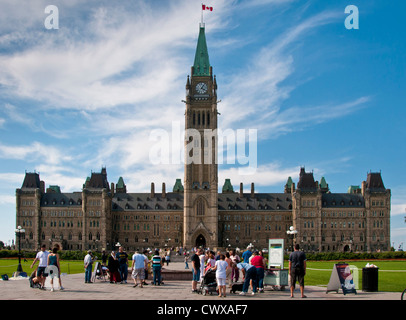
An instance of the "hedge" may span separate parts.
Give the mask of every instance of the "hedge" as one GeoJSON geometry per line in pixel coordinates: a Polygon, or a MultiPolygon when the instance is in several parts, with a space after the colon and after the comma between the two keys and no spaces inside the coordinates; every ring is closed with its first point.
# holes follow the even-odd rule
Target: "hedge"
{"type": "MultiPolygon", "coordinates": [[[[406,259],[406,252],[400,251],[389,251],[387,252],[362,252],[358,253],[352,252],[336,252],[314,253],[306,253],[307,260],[321,261],[322,260],[328,261],[329,260],[372,260],[377,259],[375,260],[382,259],[380,260],[389,259],[406,259]]],[[[285,255],[285,259],[288,259],[289,255],[285,255]]]]}
{"type": "MultiPolygon", "coordinates": [[[[353,260],[394,259],[406,259],[406,252],[402,251],[388,251],[386,252],[362,252],[358,253],[352,252],[334,252],[312,253],[306,252],[307,260],[321,261],[322,260],[353,260]]],[[[83,260],[88,251],[59,251],[60,259],[63,260],[83,260]]],[[[0,250],[0,258],[18,258],[18,250],[0,250]]],[[[37,252],[29,251],[22,251],[22,257],[27,258],[35,258],[37,252]]],[[[99,252],[93,252],[93,255],[101,259],[102,254],[99,252]]],[[[289,254],[285,254],[285,260],[288,260],[289,254]]]]}

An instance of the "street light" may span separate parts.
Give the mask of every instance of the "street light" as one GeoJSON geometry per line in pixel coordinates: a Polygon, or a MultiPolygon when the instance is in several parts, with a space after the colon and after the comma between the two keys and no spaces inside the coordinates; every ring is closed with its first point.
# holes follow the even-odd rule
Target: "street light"
{"type": "Polygon", "coordinates": [[[21,234],[23,234],[25,233],[25,229],[21,229],[23,228],[20,226],[18,226],[16,230],[15,228],[15,232],[18,236],[19,246],[19,253],[18,255],[19,259],[19,263],[17,268],[17,272],[19,273],[24,271],[23,270],[21,264],[21,234]]]}
{"type": "Polygon", "coordinates": [[[290,226],[289,231],[288,229],[286,233],[288,233],[286,234],[293,236],[291,237],[292,239],[292,250],[293,252],[294,239],[296,235],[298,232],[299,231],[295,230],[293,226],[290,226]]]}

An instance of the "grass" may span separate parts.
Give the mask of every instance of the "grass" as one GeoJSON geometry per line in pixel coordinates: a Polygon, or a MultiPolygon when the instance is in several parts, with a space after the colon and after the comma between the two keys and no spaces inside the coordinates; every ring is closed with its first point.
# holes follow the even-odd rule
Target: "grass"
{"type": "MultiPolygon", "coordinates": [[[[80,273],[84,273],[84,268],[83,261],[77,260],[70,260],[64,261],[60,260],[61,273],[73,274],[80,273]]],[[[0,259],[0,275],[7,274],[10,278],[17,269],[18,263],[18,259],[0,259]]],[[[38,266],[38,261],[32,269],[30,267],[34,259],[27,259],[26,263],[22,258],[21,264],[23,271],[27,273],[28,277],[38,266]]]]}
{"type": "MultiPolygon", "coordinates": [[[[362,269],[368,262],[374,264],[379,267],[378,278],[378,291],[395,292],[402,292],[406,287],[406,261],[402,260],[375,260],[371,261],[363,260],[350,260],[348,261],[308,261],[307,264],[308,269],[306,273],[305,281],[305,285],[327,286],[329,282],[333,267],[335,263],[345,263],[358,268],[358,290],[362,290],[362,269]]],[[[353,270],[353,277],[355,280],[355,275],[353,270]]]]}
{"type": "MultiPolygon", "coordinates": [[[[362,269],[368,262],[374,264],[379,267],[378,282],[378,290],[389,292],[402,292],[406,287],[406,261],[402,260],[351,260],[347,261],[307,261],[308,268],[305,279],[305,285],[323,286],[327,287],[334,264],[344,262],[357,267],[359,276],[358,290],[362,290],[362,269]]],[[[61,261],[61,272],[69,274],[84,273],[83,261],[61,261]]],[[[17,269],[18,259],[0,259],[0,275],[7,274],[10,278],[17,269]]],[[[34,269],[30,269],[33,259],[28,259],[27,263],[22,260],[22,265],[23,271],[30,275],[33,270],[38,266],[38,261],[34,269]]],[[[288,268],[288,262],[285,260],[285,268],[288,268]]]]}

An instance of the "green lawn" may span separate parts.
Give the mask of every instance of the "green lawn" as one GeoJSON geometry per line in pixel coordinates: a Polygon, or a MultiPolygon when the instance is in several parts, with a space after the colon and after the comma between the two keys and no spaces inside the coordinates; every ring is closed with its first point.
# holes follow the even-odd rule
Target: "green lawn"
{"type": "MultiPolygon", "coordinates": [[[[305,279],[305,285],[327,286],[328,282],[329,282],[333,267],[335,263],[342,263],[344,262],[352,266],[356,266],[358,269],[358,290],[362,290],[362,269],[368,262],[374,264],[379,267],[378,278],[378,291],[397,292],[402,292],[406,287],[406,261],[398,260],[374,260],[370,261],[356,260],[357,261],[351,260],[349,261],[308,261],[307,266],[308,268],[305,279]]],[[[355,280],[355,275],[353,270],[353,277],[355,280]]]]}
{"type": "MultiPolygon", "coordinates": [[[[368,262],[379,266],[378,291],[401,292],[406,288],[406,261],[402,260],[351,260],[345,262],[358,268],[359,279],[358,286],[358,290],[362,290],[362,269],[368,262]],[[400,272],[392,272],[397,270],[400,272]]],[[[329,281],[334,264],[345,261],[308,261],[307,264],[308,268],[305,280],[305,285],[327,286],[329,281]]],[[[61,261],[61,272],[70,274],[77,273],[84,273],[83,261],[61,261]]],[[[12,276],[13,272],[17,270],[18,259],[0,259],[0,275],[6,274],[10,277],[12,276]]],[[[29,258],[28,262],[22,262],[23,271],[27,272],[29,276],[34,269],[29,268],[33,260],[29,258]]],[[[288,262],[285,260],[285,268],[288,268],[288,262]]]]}
{"type": "MultiPolygon", "coordinates": [[[[61,273],[73,274],[78,273],[84,273],[83,261],[73,260],[71,261],[60,261],[61,273]]],[[[0,275],[7,274],[10,278],[14,272],[17,271],[18,259],[0,259],[0,275]]],[[[24,262],[22,258],[21,263],[23,271],[27,273],[28,276],[33,272],[38,265],[38,261],[32,270],[30,267],[34,259],[28,259],[27,258],[28,262],[24,262]]]]}

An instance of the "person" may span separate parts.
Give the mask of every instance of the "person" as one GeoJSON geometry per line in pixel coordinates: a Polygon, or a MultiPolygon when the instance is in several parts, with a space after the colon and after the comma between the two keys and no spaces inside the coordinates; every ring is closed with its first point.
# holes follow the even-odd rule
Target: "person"
{"type": "Polygon", "coordinates": [[[158,287],[161,283],[161,279],[162,261],[158,250],[156,250],[153,257],[152,256],[152,261],[153,279],[153,285],[158,285],[158,287]]]}
{"type": "Polygon", "coordinates": [[[146,256],[145,255],[140,253],[138,249],[137,249],[135,253],[132,257],[132,264],[131,271],[132,277],[134,281],[134,288],[138,286],[137,279],[141,280],[140,281],[140,287],[143,288],[143,281],[145,278],[145,269],[147,268],[147,264],[148,260],[146,256]]]}
{"type": "Polygon", "coordinates": [[[243,261],[245,263],[249,263],[249,260],[252,254],[251,249],[251,248],[249,245],[246,250],[247,251],[244,251],[242,255],[243,261]]]}
{"type": "Polygon", "coordinates": [[[165,261],[167,265],[168,266],[169,266],[170,258],[170,251],[169,249],[166,253],[165,257],[165,261]]]}
{"type": "MultiPolygon", "coordinates": [[[[58,249],[56,246],[48,256],[48,262],[47,260],[48,266],[51,266],[52,265],[57,267],[58,271],[58,275],[60,290],[64,290],[63,285],[62,287],[61,276],[59,258],[58,249]]],[[[51,287],[51,291],[54,291],[53,283],[53,279],[52,276],[50,281],[51,287]]]]}
{"type": "Polygon", "coordinates": [[[119,272],[119,264],[117,259],[116,258],[116,253],[113,251],[112,251],[108,259],[108,264],[107,266],[109,271],[110,283],[114,283],[121,282],[121,278],[119,272]]]}
{"type": "Polygon", "coordinates": [[[207,257],[203,249],[198,249],[199,251],[199,256],[198,254],[200,261],[200,277],[199,281],[203,281],[202,280],[204,276],[204,273],[206,261],[207,257]]]}
{"type": "Polygon", "coordinates": [[[213,251],[208,251],[207,254],[207,262],[205,270],[206,272],[209,269],[214,267],[216,262],[215,256],[213,251]]]}
{"type": "Polygon", "coordinates": [[[148,250],[144,250],[143,253],[144,256],[146,260],[146,265],[144,274],[145,276],[143,280],[142,279],[142,284],[144,285],[148,285],[148,283],[146,281],[148,278],[149,269],[148,271],[148,265],[150,262],[148,258],[148,250]]]}
{"type": "Polygon", "coordinates": [[[290,254],[289,259],[289,270],[291,279],[290,290],[292,299],[294,296],[294,292],[296,281],[298,281],[300,286],[301,298],[307,298],[304,294],[304,277],[306,273],[306,256],[304,252],[300,250],[299,244],[295,244],[294,251],[290,254]]]}
{"type": "Polygon", "coordinates": [[[220,260],[220,258],[221,252],[219,251],[217,251],[215,258],[216,261],[220,260]]]}
{"type": "Polygon", "coordinates": [[[85,283],[92,283],[91,280],[92,266],[93,262],[93,258],[91,250],[88,250],[88,252],[84,259],[85,277],[85,283]]]}
{"type": "Polygon", "coordinates": [[[238,282],[239,278],[239,270],[237,267],[237,265],[240,261],[240,259],[238,255],[237,255],[235,250],[231,250],[230,253],[230,257],[232,261],[233,265],[232,273],[231,277],[232,281],[237,282],[238,282]]]}
{"type": "Polygon", "coordinates": [[[188,261],[189,257],[189,255],[185,253],[184,258],[185,265],[185,269],[189,269],[188,261]]]}
{"type": "Polygon", "coordinates": [[[225,256],[226,256],[225,260],[228,264],[228,266],[226,270],[226,278],[229,285],[231,288],[232,282],[232,278],[231,278],[233,266],[233,263],[230,257],[230,253],[228,252],[226,252],[225,256]]]}
{"type": "Polygon", "coordinates": [[[48,264],[48,257],[49,253],[50,252],[46,251],[46,246],[47,245],[43,244],[40,251],[36,254],[36,257],[31,265],[31,269],[32,268],[38,260],[39,262],[37,270],[37,277],[41,286],[39,287],[44,290],[45,283],[45,279],[46,277],[44,276],[45,270],[48,264]]]}
{"type": "Polygon", "coordinates": [[[224,254],[220,254],[220,259],[215,261],[215,266],[210,269],[217,271],[216,272],[216,278],[219,289],[219,297],[223,297],[222,296],[226,297],[226,270],[228,266],[228,264],[225,260],[225,256],[224,254]]]}
{"type": "Polygon", "coordinates": [[[241,262],[237,264],[237,268],[242,271],[243,275],[245,279],[244,280],[242,291],[239,295],[245,295],[247,294],[251,279],[252,281],[252,295],[256,294],[257,285],[256,284],[256,278],[257,276],[256,271],[256,267],[247,263],[241,262]]]}
{"type": "Polygon", "coordinates": [[[192,283],[192,291],[193,293],[197,293],[197,284],[200,280],[201,265],[201,261],[200,257],[201,253],[201,249],[197,249],[197,251],[193,254],[191,258],[192,268],[192,276],[193,274],[192,283]]]}
{"type": "Polygon", "coordinates": [[[263,279],[264,281],[264,275],[266,264],[265,266],[265,261],[262,255],[259,254],[259,251],[254,251],[251,257],[250,264],[256,267],[257,275],[256,282],[257,280],[257,286],[259,290],[259,292],[263,292],[264,288],[263,279]]]}
{"type": "Polygon", "coordinates": [[[108,257],[105,250],[103,250],[102,253],[102,265],[105,266],[107,265],[107,261],[108,257]]]}
{"type": "Polygon", "coordinates": [[[120,246],[119,248],[119,252],[117,252],[116,257],[118,259],[119,265],[119,270],[121,279],[121,283],[127,283],[128,269],[128,254],[124,251],[123,247],[120,246]]]}

